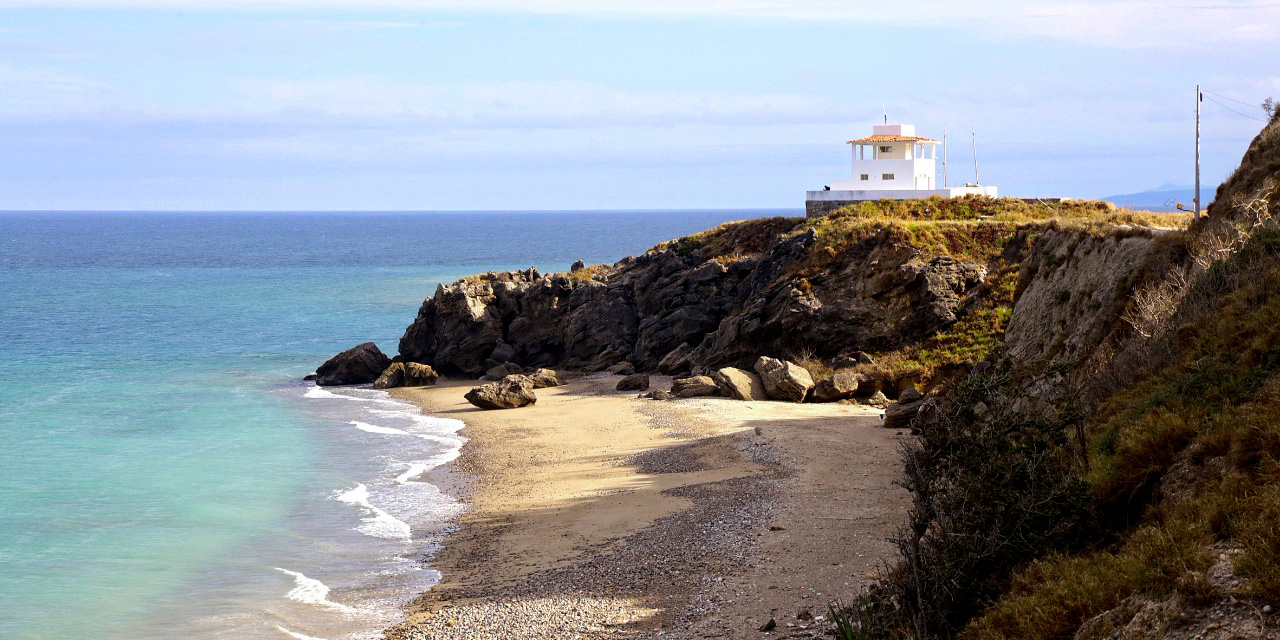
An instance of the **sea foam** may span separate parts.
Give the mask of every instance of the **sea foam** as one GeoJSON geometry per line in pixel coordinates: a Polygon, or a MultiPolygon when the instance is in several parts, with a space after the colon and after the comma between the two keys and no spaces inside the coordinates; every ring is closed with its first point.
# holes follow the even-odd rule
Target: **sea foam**
{"type": "Polygon", "coordinates": [[[297,640],[325,640],[325,639],[307,635],[292,631],[280,625],[275,625],[275,629],[297,640]]]}
{"type": "Polygon", "coordinates": [[[339,612],[350,614],[356,613],[356,609],[328,599],[330,588],[321,581],[308,577],[301,573],[277,567],[276,570],[293,577],[295,581],[295,587],[286,594],[287,598],[296,602],[315,605],[339,612]]]}
{"type": "Polygon", "coordinates": [[[411,463],[406,471],[395,478],[395,482],[399,484],[404,484],[413,481],[412,479],[420,475],[428,470],[430,466],[424,463],[411,463]]]}
{"type": "Polygon", "coordinates": [[[455,433],[465,427],[465,423],[461,420],[424,415],[417,407],[400,402],[404,409],[394,410],[370,408],[371,413],[382,416],[409,420],[415,423],[416,427],[438,434],[450,434],[455,433]]]}
{"type": "Polygon", "coordinates": [[[348,421],[359,430],[371,433],[390,435],[412,435],[407,432],[399,429],[391,428],[358,421],[348,421]]]}
{"type": "Polygon", "coordinates": [[[359,482],[356,487],[348,491],[339,493],[335,497],[338,501],[359,507],[368,514],[363,519],[364,523],[356,528],[360,532],[370,536],[384,539],[409,541],[411,534],[410,526],[383,510],[372,505],[369,500],[369,492],[367,486],[359,482]]]}

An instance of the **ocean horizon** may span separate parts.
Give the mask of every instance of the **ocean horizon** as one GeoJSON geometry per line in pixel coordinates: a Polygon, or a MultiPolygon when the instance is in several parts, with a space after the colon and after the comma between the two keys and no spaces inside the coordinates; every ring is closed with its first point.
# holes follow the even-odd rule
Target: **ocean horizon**
{"type": "Polygon", "coordinates": [[[771,215],[802,215],[799,209],[707,210],[349,212],[345,211],[0,211],[0,340],[10,355],[0,367],[0,562],[0,637],[11,638],[354,638],[374,637],[397,620],[402,604],[439,578],[424,562],[464,505],[419,475],[454,458],[464,442],[459,421],[428,416],[382,392],[361,388],[319,389],[300,379],[334,353],[368,340],[394,355],[397,340],[435,286],[478,272],[536,267],[544,272],[565,271],[574,260],[611,263],[657,244],[729,221],[771,215]]]}

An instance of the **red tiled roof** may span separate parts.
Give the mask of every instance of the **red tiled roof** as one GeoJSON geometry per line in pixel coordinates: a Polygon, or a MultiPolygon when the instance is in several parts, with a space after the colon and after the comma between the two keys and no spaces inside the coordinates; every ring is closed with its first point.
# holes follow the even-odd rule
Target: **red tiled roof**
{"type": "Polygon", "coordinates": [[[938,142],[935,140],[921,137],[882,135],[876,135],[860,139],[851,140],[847,142],[853,144],[857,143],[868,144],[894,142],[913,142],[917,141],[938,142]]]}

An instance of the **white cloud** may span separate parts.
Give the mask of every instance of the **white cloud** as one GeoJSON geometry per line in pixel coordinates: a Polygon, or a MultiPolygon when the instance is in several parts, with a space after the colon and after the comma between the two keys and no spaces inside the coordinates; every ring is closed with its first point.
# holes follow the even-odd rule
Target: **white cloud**
{"type": "Polygon", "coordinates": [[[1114,47],[1149,47],[1182,48],[1199,44],[1273,42],[1280,38],[1280,3],[1275,0],[1205,0],[1166,2],[1150,0],[1058,0],[1046,2],[999,0],[984,2],[958,2],[954,0],[905,0],[897,2],[851,2],[844,0],[617,0],[606,2],[594,0],[237,0],[0,0],[0,7],[134,8],[167,9],[178,7],[224,10],[231,9],[375,9],[480,13],[575,14],[609,16],[726,17],[845,22],[864,24],[968,29],[1033,35],[1114,47]]]}
{"type": "Polygon", "coordinates": [[[331,116],[409,122],[461,128],[505,128],[509,127],[582,128],[597,126],[646,126],[690,123],[709,124],[735,124],[839,121],[849,119],[848,111],[821,98],[783,93],[743,94],[707,91],[631,91],[581,82],[511,82],[431,85],[393,82],[376,78],[352,78],[328,81],[296,82],[239,81],[233,84],[259,109],[298,110],[331,116]]]}

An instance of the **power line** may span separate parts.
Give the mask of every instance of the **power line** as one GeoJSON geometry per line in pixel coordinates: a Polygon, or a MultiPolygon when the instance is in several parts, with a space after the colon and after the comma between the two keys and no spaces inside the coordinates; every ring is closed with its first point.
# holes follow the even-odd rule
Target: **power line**
{"type": "Polygon", "coordinates": [[[1208,93],[1216,96],[1222,98],[1236,102],[1243,105],[1255,108],[1262,108],[1257,104],[1249,103],[1221,94],[1207,90],[1203,90],[1204,93],[1208,93]]]}
{"type": "Polygon", "coordinates": [[[1212,98],[1206,97],[1206,99],[1231,112],[1237,115],[1261,122],[1266,122],[1266,120],[1242,113],[1231,108],[1212,98]]]}

